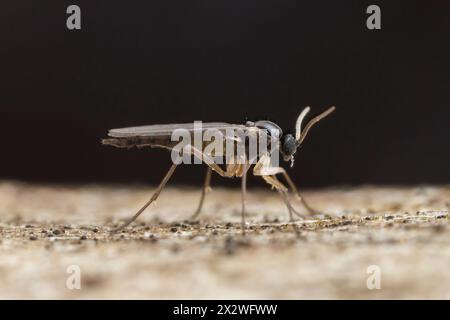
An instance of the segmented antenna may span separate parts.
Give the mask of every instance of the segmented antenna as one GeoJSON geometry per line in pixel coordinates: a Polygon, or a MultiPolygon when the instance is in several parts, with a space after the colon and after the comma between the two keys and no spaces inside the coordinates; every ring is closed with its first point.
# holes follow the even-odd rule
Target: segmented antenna
{"type": "Polygon", "coordinates": [[[296,133],[295,138],[298,142],[300,140],[301,136],[301,124],[304,118],[310,110],[310,108],[308,105],[300,114],[296,122],[296,133]]]}
{"type": "MultiPolygon", "coordinates": [[[[308,132],[311,128],[313,126],[322,119],[327,116],[331,113],[336,109],[335,106],[333,106],[331,107],[322,113],[310,120],[305,127],[305,128],[302,133],[301,131],[300,138],[296,140],[299,146],[304,140],[308,132]]],[[[300,118],[304,112],[300,115],[298,120],[302,120],[300,118]]]]}

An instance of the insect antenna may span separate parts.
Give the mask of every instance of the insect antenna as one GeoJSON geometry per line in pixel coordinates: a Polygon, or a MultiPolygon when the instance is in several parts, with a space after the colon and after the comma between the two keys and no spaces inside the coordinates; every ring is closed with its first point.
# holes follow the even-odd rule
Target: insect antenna
{"type": "Polygon", "coordinates": [[[296,133],[295,138],[298,142],[300,140],[301,136],[301,124],[304,118],[310,110],[310,108],[308,105],[301,113],[298,118],[296,122],[296,133]]]}
{"type": "Polygon", "coordinates": [[[303,131],[304,132],[300,131],[301,127],[301,122],[306,115],[306,114],[309,110],[309,107],[305,108],[300,115],[297,121],[297,130],[296,135],[297,145],[300,145],[304,140],[309,130],[318,122],[327,116],[331,113],[336,109],[334,105],[322,113],[310,120],[305,127],[303,131]]]}

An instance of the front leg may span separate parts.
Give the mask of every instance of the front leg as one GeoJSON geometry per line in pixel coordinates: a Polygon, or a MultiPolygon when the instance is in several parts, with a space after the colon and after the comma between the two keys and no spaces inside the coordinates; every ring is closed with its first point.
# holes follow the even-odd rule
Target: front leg
{"type": "Polygon", "coordinates": [[[320,214],[320,212],[309,205],[304,198],[300,193],[296,187],[292,180],[287,173],[283,168],[279,168],[282,169],[282,173],[285,179],[292,190],[295,194],[298,199],[300,200],[303,205],[307,210],[310,215],[316,215],[320,214]]]}
{"type": "Polygon", "coordinates": [[[263,177],[268,183],[279,190],[284,187],[287,192],[287,188],[276,179],[276,181],[268,181],[268,178],[265,177],[265,175],[273,175],[282,174],[289,186],[296,196],[298,200],[300,200],[302,204],[306,209],[310,215],[317,215],[321,213],[309,205],[304,198],[300,193],[291,179],[284,168],[280,167],[274,167],[270,165],[270,159],[268,155],[264,155],[266,156],[262,156],[254,168],[254,175],[259,175],[263,177]]]}
{"type": "MultiPolygon", "coordinates": [[[[264,175],[273,175],[282,174],[289,186],[295,194],[298,200],[300,200],[302,204],[307,210],[310,215],[317,215],[321,213],[310,206],[302,196],[289,176],[284,168],[280,167],[275,167],[271,166],[269,157],[270,156],[266,155],[261,157],[257,164],[255,166],[254,175],[262,175],[265,180],[264,175]]],[[[273,184],[268,181],[273,186],[273,184]]]]}
{"type": "Polygon", "coordinates": [[[296,211],[293,207],[289,200],[287,193],[288,193],[288,188],[281,182],[277,179],[275,175],[282,172],[283,169],[279,167],[274,167],[270,166],[270,159],[264,155],[257,163],[254,168],[253,173],[256,176],[260,176],[269,184],[278,191],[282,198],[289,212],[289,216],[291,221],[293,221],[293,213],[303,219],[306,218],[301,214],[296,211]]]}

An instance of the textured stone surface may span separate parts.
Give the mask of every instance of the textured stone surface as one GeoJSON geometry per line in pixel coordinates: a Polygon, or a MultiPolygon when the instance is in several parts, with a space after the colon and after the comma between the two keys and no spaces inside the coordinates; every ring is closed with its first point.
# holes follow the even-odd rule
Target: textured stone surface
{"type": "Polygon", "coordinates": [[[273,298],[277,299],[342,298],[450,298],[450,227],[449,223],[450,187],[385,188],[381,187],[334,188],[304,192],[311,205],[327,213],[315,220],[289,222],[287,212],[277,192],[264,190],[248,190],[247,236],[242,238],[240,230],[240,194],[238,190],[216,188],[207,195],[204,211],[197,223],[185,221],[196,207],[200,190],[189,188],[167,188],[156,204],[151,206],[136,223],[118,234],[110,235],[109,229],[132,214],[150,197],[153,188],[143,187],[87,185],[83,186],[33,185],[4,181],[0,185],[0,298],[163,298],[273,298]],[[81,267],[81,290],[66,289],[67,269],[71,264],[81,267]],[[368,265],[378,265],[381,270],[381,290],[368,290],[366,285],[368,265]]]}

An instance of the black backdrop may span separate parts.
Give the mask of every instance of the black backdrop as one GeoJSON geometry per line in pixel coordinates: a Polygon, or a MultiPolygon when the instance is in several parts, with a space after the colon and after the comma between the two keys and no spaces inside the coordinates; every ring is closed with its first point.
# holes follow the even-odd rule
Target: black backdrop
{"type": "MultiPolygon", "coordinates": [[[[313,0],[309,1],[265,0],[190,1],[186,0],[130,1],[95,0],[49,1],[18,0],[0,4],[0,74],[1,142],[0,177],[32,181],[79,182],[142,182],[157,183],[170,165],[170,154],[157,150],[122,150],[101,146],[100,141],[109,128],[145,124],[218,120],[239,123],[246,117],[250,119],[268,118],[291,130],[297,115],[304,106],[311,105],[314,114],[334,104],[338,111],[314,128],[296,160],[296,165],[290,172],[301,186],[378,183],[389,184],[448,183],[450,176],[450,111],[450,1],[357,1],[313,0]],[[80,5],[82,13],[82,30],[70,32],[66,27],[66,7],[71,4],[80,5]],[[370,3],[381,6],[382,30],[371,31],[366,28],[366,8],[370,3]]],[[[203,167],[191,166],[178,171],[173,181],[180,183],[197,183],[202,180],[203,167]]]]}

